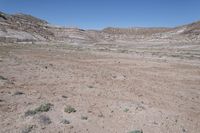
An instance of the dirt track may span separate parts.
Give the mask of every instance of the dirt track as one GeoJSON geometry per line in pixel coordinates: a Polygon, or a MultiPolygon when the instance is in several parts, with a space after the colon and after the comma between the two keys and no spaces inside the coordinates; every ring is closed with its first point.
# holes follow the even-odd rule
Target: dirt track
{"type": "Polygon", "coordinates": [[[98,133],[125,133],[139,129],[142,129],[144,133],[200,133],[200,67],[198,59],[195,63],[189,60],[165,58],[166,59],[151,58],[147,58],[140,56],[135,56],[124,53],[103,52],[84,50],[68,50],[60,48],[48,47],[12,47],[0,46],[0,75],[6,79],[0,79],[0,132],[23,132],[27,131],[34,132],[50,132],[54,133],[59,132],[66,132],[77,133],[81,132],[98,133]],[[54,104],[48,112],[43,112],[29,116],[25,116],[25,111],[34,109],[44,103],[49,103],[54,104]],[[71,113],[67,113],[63,110],[69,105],[75,108],[77,112],[71,113]],[[50,122],[40,121],[42,116],[48,117],[50,122]],[[62,124],[63,119],[69,120],[69,124],[62,124]],[[25,94],[20,94],[15,92],[22,92],[25,94]],[[87,120],[82,118],[87,116],[87,120]]]}

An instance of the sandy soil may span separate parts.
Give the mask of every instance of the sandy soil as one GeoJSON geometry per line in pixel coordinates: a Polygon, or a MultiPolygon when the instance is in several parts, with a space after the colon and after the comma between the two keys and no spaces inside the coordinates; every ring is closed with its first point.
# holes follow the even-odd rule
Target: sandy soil
{"type": "Polygon", "coordinates": [[[141,130],[145,133],[200,133],[200,61],[198,57],[193,60],[183,58],[169,57],[160,58],[149,56],[137,56],[133,54],[118,52],[98,51],[71,49],[59,47],[58,48],[51,46],[47,47],[37,46],[0,46],[0,132],[5,133],[27,133],[29,132],[54,133],[126,133],[136,130],[141,130]],[[24,115],[29,110],[33,110],[46,103],[51,103],[52,105],[48,111],[44,112],[38,112],[32,115],[24,115]],[[75,108],[76,112],[68,113],[63,110],[69,106],[75,108]]]}

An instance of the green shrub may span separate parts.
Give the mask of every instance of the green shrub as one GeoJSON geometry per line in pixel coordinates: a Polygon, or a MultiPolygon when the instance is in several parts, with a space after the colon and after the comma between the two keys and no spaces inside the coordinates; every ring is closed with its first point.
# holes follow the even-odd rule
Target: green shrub
{"type": "Polygon", "coordinates": [[[125,107],[124,112],[128,112],[129,110],[130,109],[126,108],[125,107]]]}
{"type": "Polygon", "coordinates": [[[128,132],[129,133],[143,133],[143,131],[141,130],[136,130],[128,132]]]}
{"type": "Polygon", "coordinates": [[[64,110],[64,112],[69,113],[77,112],[76,111],[76,109],[70,106],[67,106],[64,110]]]}
{"type": "Polygon", "coordinates": [[[47,112],[52,108],[50,107],[54,105],[50,103],[45,103],[47,104],[43,104],[41,105],[37,108],[33,110],[29,110],[25,113],[25,117],[26,116],[34,115],[40,112],[47,112]]]}
{"type": "Polygon", "coordinates": [[[87,120],[89,118],[86,116],[81,116],[82,121],[83,120],[87,120]]]}
{"type": "Polygon", "coordinates": [[[8,80],[8,79],[0,75],[0,80],[8,80]]]}

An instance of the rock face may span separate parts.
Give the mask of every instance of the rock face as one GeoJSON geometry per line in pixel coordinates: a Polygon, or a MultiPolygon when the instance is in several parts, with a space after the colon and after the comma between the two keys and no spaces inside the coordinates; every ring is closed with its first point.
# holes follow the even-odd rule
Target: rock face
{"type": "Polygon", "coordinates": [[[174,28],[114,28],[110,27],[99,31],[95,30],[84,30],[76,28],[71,28],[59,27],[48,24],[48,22],[34,17],[30,15],[20,14],[11,15],[6,13],[0,12],[0,42],[25,42],[32,41],[30,42],[39,41],[54,41],[74,43],[100,43],[104,42],[108,43],[117,42],[145,41],[160,41],[164,42],[173,41],[200,41],[200,22],[196,22],[191,24],[174,28]]]}

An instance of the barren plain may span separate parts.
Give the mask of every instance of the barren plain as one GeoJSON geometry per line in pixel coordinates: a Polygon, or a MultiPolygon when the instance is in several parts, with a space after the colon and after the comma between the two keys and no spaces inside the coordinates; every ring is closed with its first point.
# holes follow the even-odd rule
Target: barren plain
{"type": "Polygon", "coordinates": [[[56,45],[52,44],[34,45],[5,44],[0,46],[0,71],[1,75],[0,84],[0,132],[21,132],[25,133],[30,132],[58,132],[62,133],[69,132],[73,133],[77,132],[102,133],[116,133],[129,132],[139,130],[145,133],[196,133],[200,132],[200,67],[199,44],[171,44],[165,45],[157,44],[139,45],[135,44],[134,49],[129,46],[129,50],[124,47],[113,49],[114,45],[104,45],[104,49],[100,48],[96,45],[88,47],[64,44],[56,45]],[[41,105],[46,109],[37,110],[41,105]],[[45,108],[48,103],[51,106],[45,108]],[[32,111],[34,113],[27,113],[32,111]]]}

